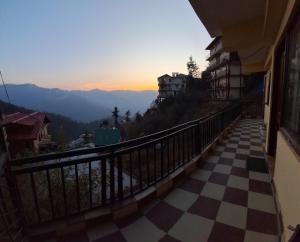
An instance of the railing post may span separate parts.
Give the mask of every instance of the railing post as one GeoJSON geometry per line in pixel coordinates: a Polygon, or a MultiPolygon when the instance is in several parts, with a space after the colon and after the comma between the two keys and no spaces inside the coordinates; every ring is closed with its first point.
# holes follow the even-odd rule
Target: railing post
{"type": "Polygon", "coordinates": [[[202,144],[201,139],[202,141],[201,137],[202,139],[201,132],[201,124],[200,121],[197,125],[196,134],[197,132],[197,154],[199,155],[201,153],[202,149],[202,144]]]}
{"type": "Polygon", "coordinates": [[[107,162],[106,159],[102,159],[101,162],[101,199],[102,205],[106,204],[107,196],[107,181],[106,162],[107,162]]]}
{"type": "Polygon", "coordinates": [[[118,199],[121,200],[123,199],[123,172],[122,159],[121,155],[118,155],[117,163],[118,179],[118,199]]]}
{"type": "Polygon", "coordinates": [[[163,140],[161,140],[160,145],[160,155],[161,159],[160,157],[161,161],[160,159],[161,163],[161,178],[165,177],[164,176],[164,151],[163,153],[164,149],[164,145],[163,147],[164,143],[163,140]]]}
{"type": "Polygon", "coordinates": [[[114,150],[111,150],[110,157],[110,202],[113,203],[114,203],[115,199],[115,179],[114,174],[115,176],[114,171],[114,161],[115,157],[114,150]]]}
{"type": "Polygon", "coordinates": [[[142,164],[141,155],[141,151],[139,148],[138,153],[138,165],[139,181],[139,187],[141,191],[143,188],[143,184],[142,169],[142,164]]]}

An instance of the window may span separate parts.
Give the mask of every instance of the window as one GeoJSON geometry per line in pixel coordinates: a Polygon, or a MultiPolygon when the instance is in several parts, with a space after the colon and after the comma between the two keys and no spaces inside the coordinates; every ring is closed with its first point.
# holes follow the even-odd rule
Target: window
{"type": "Polygon", "coordinates": [[[297,22],[291,30],[288,35],[288,51],[286,57],[286,69],[287,71],[285,75],[285,91],[283,99],[283,118],[282,116],[283,125],[294,140],[298,143],[300,143],[300,18],[298,18],[297,22]]]}

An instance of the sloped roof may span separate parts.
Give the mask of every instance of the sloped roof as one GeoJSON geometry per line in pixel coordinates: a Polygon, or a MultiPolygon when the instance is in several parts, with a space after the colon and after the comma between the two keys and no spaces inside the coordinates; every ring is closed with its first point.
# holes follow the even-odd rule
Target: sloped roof
{"type": "Polygon", "coordinates": [[[172,77],[170,75],[166,74],[163,75],[157,78],[159,79],[165,77],[172,77]]]}
{"type": "Polygon", "coordinates": [[[208,50],[212,49],[214,45],[218,43],[218,41],[222,38],[219,36],[217,37],[215,37],[212,41],[206,48],[206,50],[208,50]]]}
{"type": "Polygon", "coordinates": [[[45,113],[37,112],[32,113],[30,114],[26,114],[18,112],[12,114],[6,115],[4,116],[2,121],[0,121],[0,125],[8,126],[7,127],[7,132],[8,140],[16,140],[35,139],[37,138],[41,128],[42,128],[44,123],[48,123],[50,122],[48,118],[45,113]]]}

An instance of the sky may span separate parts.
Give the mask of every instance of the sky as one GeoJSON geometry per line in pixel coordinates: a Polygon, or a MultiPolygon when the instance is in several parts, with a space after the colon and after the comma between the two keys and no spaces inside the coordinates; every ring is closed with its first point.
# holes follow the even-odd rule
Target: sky
{"type": "Polygon", "coordinates": [[[98,88],[105,90],[157,90],[157,77],[167,73],[178,72],[187,73],[186,66],[189,56],[193,56],[202,72],[207,64],[205,60],[208,53],[204,50],[211,40],[209,35],[193,10],[188,0],[25,0],[0,0],[0,68],[6,83],[32,83],[42,87],[59,88],[70,90],[86,90],[98,88]]]}

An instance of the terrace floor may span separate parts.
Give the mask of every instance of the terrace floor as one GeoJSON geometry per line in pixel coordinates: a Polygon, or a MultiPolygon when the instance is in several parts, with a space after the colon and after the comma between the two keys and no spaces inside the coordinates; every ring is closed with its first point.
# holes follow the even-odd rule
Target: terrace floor
{"type": "Polygon", "coordinates": [[[254,242],[260,241],[267,242],[278,242],[279,236],[279,230],[277,216],[269,174],[250,171],[246,170],[246,160],[248,156],[264,157],[262,146],[264,141],[261,130],[262,120],[244,119],[238,122],[233,131],[223,143],[216,147],[214,153],[207,157],[200,167],[191,174],[189,178],[180,184],[165,197],[159,200],[155,200],[140,213],[114,223],[100,224],[90,228],[86,231],[61,238],[58,241],[78,241],[117,242],[121,241],[140,242],[152,242],[159,241],[168,242],[182,241],[187,242],[191,241],[206,242],[226,241],[235,242],[239,241],[254,242]]]}

